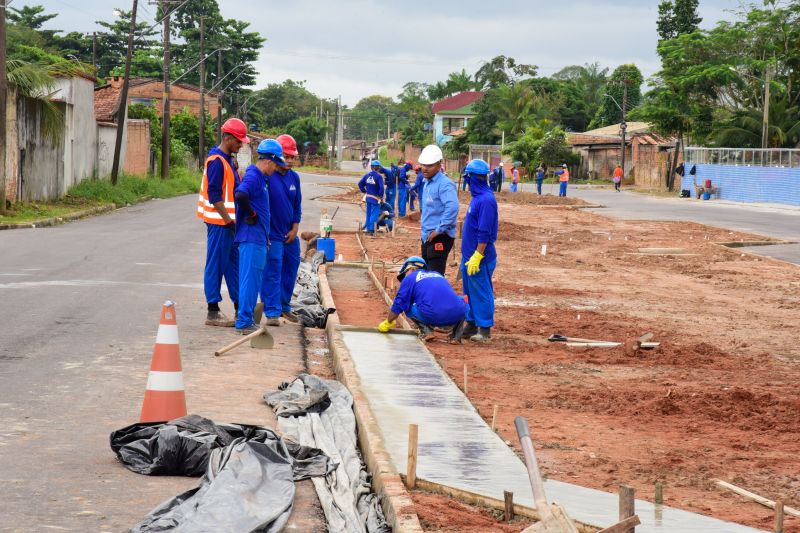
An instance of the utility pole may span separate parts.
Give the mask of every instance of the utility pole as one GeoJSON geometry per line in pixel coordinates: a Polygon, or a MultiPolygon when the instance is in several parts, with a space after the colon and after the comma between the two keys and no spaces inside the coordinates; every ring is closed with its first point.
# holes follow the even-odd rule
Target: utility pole
{"type": "Polygon", "coordinates": [[[770,90],[771,80],[774,73],[774,66],[770,64],[767,66],[765,84],[765,90],[763,112],[762,137],[762,148],[767,149],[769,146],[769,117],[770,95],[770,90]]]}
{"type": "Polygon", "coordinates": [[[334,131],[330,147],[329,166],[329,170],[333,170],[334,166],[334,160],[338,152],[337,147],[337,141],[339,122],[339,104],[337,100],[336,113],[334,119],[334,131]]]}
{"type": "Polygon", "coordinates": [[[170,23],[171,15],[170,6],[167,0],[161,0],[162,11],[164,15],[163,24],[163,41],[164,45],[163,76],[163,94],[162,117],[162,144],[161,149],[162,153],[160,174],[162,179],[167,179],[170,174],[170,153],[171,149],[170,130],[171,115],[170,98],[170,91],[171,87],[170,82],[171,54],[170,45],[170,23]]]}
{"type": "Polygon", "coordinates": [[[92,63],[96,75],[97,69],[97,33],[93,31],[92,36],[92,63]]]}
{"type": "Polygon", "coordinates": [[[205,97],[204,93],[205,89],[205,70],[204,65],[205,61],[204,52],[204,17],[200,17],[200,62],[199,67],[200,89],[200,103],[199,126],[199,153],[198,160],[201,169],[203,165],[205,157],[205,97]]]}
{"type": "Polygon", "coordinates": [[[133,0],[127,48],[125,71],[124,77],[117,114],[117,127],[114,156],[112,166],[111,181],[112,185],[116,185],[118,177],[121,152],[122,139],[127,115],[127,99],[134,38],[138,0],[133,0]]]}
{"type": "Polygon", "coordinates": [[[7,104],[7,95],[8,89],[6,71],[6,5],[5,3],[0,6],[0,214],[6,214],[6,159],[7,143],[6,126],[7,104]]]}
{"type": "MultiPolygon", "coordinates": [[[[221,131],[222,121],[222,101],[223,89],[218,89],[217,96],[217,101],[218,105],[217,110],[217,143],[221,144],[222,135],[221,131]]],[[[222,78],[222,48],[218,51],[217,74],[217,78],[216,80],[218,84],[222,78]]]]}
{"type": "Polygon", "coordinates": [[[387,114],[387,140],[391,138],[390,127],[390,123],[391,115],[387,114]]]}
{"type": "Polygon", "coordinates": [[[341,169],[341,165],[343,142],[343,118],[342,113],[341,94],[338,99],[337,106],[337,119],[338,127],[337,131],[336,158],[336,169],[339,170],[341,169]]]}
{"type": "Polygon", "coordinates": [[[627,78],[623,78],[623,100],[621,108],[622,116],[622,120],[620,125],[621,133],[621,161],[622,177],[624,180],[625,174],[625,164],[626,142],[626,132],[627,128],[626,119],[626,112],[628,96],[628,85],[631,81],[627,78]]]}

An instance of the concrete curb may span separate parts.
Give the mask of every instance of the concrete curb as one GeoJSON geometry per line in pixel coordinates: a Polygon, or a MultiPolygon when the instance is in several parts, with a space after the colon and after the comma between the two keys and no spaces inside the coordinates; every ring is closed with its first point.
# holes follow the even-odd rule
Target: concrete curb
{"type": "Polygon", "coordinates": [[[21,229],[43,227],[51,227],[60,224],[87,217],[105,213],[113,210],[118,207],[114,204],[108,204],[65,215],[60,217],[54,217],[36,220],[31,222],[15,224],[14,223],[0,224],[0,230],[21,229]]]}
{"type": "MultiPolygon", "coordinates": [[[[326,332],[337,378],[348,388],[352,395],[358,431],[358,438],[363,458],[372,476],[373,490],[380,496],[383,509],[387,520],[395,533],[422,533],[423,529],[416,514],[414,504],[398,472],[394,469],[377,422],[366,397],[361,388],[361,383],[353,361],[338,328],[341,322],[336,314],[328,316],[326,332]]],[[[323,307],[335,307],[326,273],[326,265],[321,265],[319,270],[320,290],[323,307]]]]}

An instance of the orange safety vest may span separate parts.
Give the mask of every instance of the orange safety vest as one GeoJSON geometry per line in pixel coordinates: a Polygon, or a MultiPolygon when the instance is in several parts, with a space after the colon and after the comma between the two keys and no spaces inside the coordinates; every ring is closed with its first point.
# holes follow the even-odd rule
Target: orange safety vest
{"type": "Polygon", "coordinates": [[[569,171],[567,169],[563,169],[563,173],[559,175],[559,181],[562,182],[568,182],[570,177],[569,175],[569,171]]]}
{"type": "Polygon", "coordinates": [[[207,172],[208,166],[213,160],[218,159],[222,162],[223,168],[223,200],[225,208],[233,222],[236,218],[235,209],[234,192],[236,184],[236,180],[233,168],[225,158],[218,154],[215,154],[208,157],[205,162],[204,172],[198,199],[197,208],[197,217],[203,219],[204,222],[217,225],[224,225],[225,223],[222,217],[208,198],[208,179],[207,172]]]}

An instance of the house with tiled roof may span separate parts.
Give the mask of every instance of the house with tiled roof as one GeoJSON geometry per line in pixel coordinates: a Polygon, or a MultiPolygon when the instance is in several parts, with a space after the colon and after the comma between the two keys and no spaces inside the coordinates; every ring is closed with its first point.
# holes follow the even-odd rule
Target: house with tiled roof
{"type": "MultiPolygon", "coordinates": [[[[158,78],[132,77],[129,84],[128,95],[128,105],[141,104],[155,108],[160,117],[163,113],[163,80],[158,78]]],[[[97,120],[101,122],[115,122],[117,109],[124,77],[115,76],[110,78],[108,84],[95,88],[95,112],[97,120]]],[[[200,102],[200,88],[191,84],[177,83],[170,86],[170,106],[171,116],[181,111],[187,107],[195,116],[199,116],[200,102]]],[[[212,117],[216,117],[220,105],[217,92],[207,91],[204,97],[205,109],[212,117]]]]}
{"type": "Polygon", "coordinates": [[[433,103],[432,108],[434,115],[433,130],[435,142],[441,146],[451,140],[454,135],[463,134],[469,121],[477,114],[473,105],[483,97],[484,91],[465,91],[433,103]]]}

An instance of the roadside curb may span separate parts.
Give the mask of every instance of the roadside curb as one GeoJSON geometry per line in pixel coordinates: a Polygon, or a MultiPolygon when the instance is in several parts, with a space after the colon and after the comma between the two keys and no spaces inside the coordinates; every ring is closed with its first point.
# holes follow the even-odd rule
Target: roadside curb
{"type": "MultiPolygon", "coordinates": [[[[361,388],[361,382],[351,357],[339,330],[340,321],[337,315],[333,314],[328,317],[326,332],[337,378],[346,386],[353,396],[353,406],[357,423],[359,445],[365,462],[372,476],[373,489],[380,496],[382,506],[387,520],[395,533],[422,533],[423,529],[416,514],[414,504],[399,474],[393,466],[378,425],[365,394],[361,388]]],[[[326,265],[321,265],[319,270],[320,290],[323,307],[329,308],[335,306],[326,273],[326,265]]]]}
{"type": "MultiPolygon", "coordinates": [[[[60,217],[54,217],[36,220],[31,222],[17,224],[13,223],[0,224],[0,230],[21,229],[43,227],[50,227],[75,220],[105,213],[118,208],[115,204],[108,204],[68,214],[60,217]]],[[[150,198],[146,198],[141,201],[145,201],[150,198]]]]}

